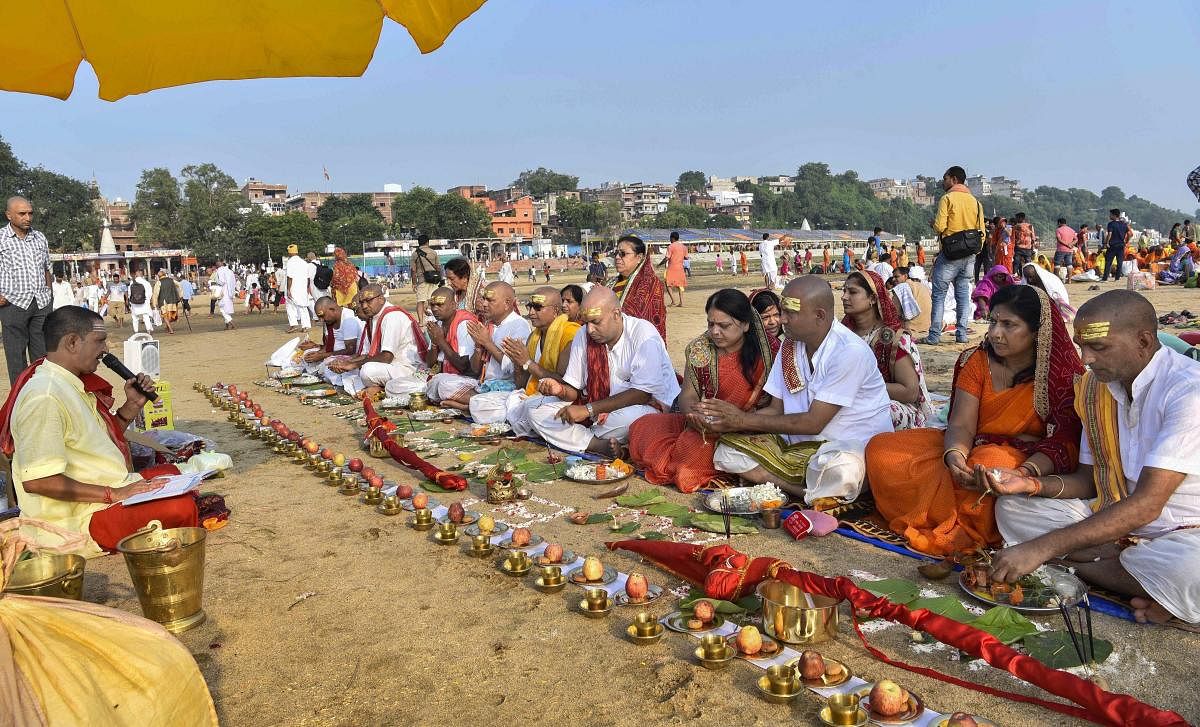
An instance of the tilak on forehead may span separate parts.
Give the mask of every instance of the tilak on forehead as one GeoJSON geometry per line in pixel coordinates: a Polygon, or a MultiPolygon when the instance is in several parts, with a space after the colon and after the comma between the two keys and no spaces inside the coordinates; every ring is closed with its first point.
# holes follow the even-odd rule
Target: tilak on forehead
{"type": "Polygon", "coordinates": [[[584,318],[598,318],[602,315],[603,311],[601,307],[591,307],[583,310],[582,314],[584,318]]]}
{"type": "Polygon", "coordinates": [[[536,304],[544,304],[546,301],[546,296],[542,294],[533,294],[530,298],[530,302],[536,304]]]}
{"type": "Polygon", "coordinates": [[[1111,322],[1107,321],[1097,321],[1083,325],[1079,332],[1079,339],[1082,341],[1091,341],[1104,338],[1108,336],[1110,330],[1111,322]]]}
{"type": "Polygon", "coordinates": [[[801,299],[787,296],[781,296],[781,305],[784,310],[792,311],[795,312],[803,310],[803,305],[801,299]]]}
{"type": "Polygon", "coordinates": [[[483,290],[482,297],[486,300],[493,300],[497,297],[495,291],[490,289],[483,290]]]}
{"type": "Polygon", "coordinates": [[[447,296],[443,295],[435,295],[430,297],[430,302],[436,304],[444,304],[447,300],[447,296]]]}

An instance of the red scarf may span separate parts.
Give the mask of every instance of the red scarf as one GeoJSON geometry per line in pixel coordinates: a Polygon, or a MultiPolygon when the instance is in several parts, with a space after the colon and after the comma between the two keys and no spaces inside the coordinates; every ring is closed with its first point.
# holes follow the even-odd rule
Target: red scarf
{"type": "Polygon", "coordinates": [[[607,344],[597,342],[588,335],[586,352],[587,368],[586,401],[592,403],[608,398],[610,394],[610,374],[607,344]]]}
{"type": "MultiPolygon", "coordinates": [[[[80,377],[85,391],[93,394],[96,401],[96,409],[104,421],[110,438],[124,457],[127,469],[132,467],[130,448],[125,438],[124,427],[111,410],[115,402],[112,392],[112,385],[97,374],[91,373],[80,377]]],[[[11,420],[18,394],[33,375],[35,371],[46,359],[43,357],[38,359],[23,371],[13,383],[8,396],[0,410],[0,450],[10,461],[16,448],[11,429],[11,420]]]]}
{"type": "Polygon", "coordinates": [[[325,329],[323,339],[323,350],[328,353],[332,353],[334,351],[335,341],[335,333],[336,329],[328,323],[324,323],[325,329]]]}
{"type": "Polygon", "coordinates": [[[402,313],[409,319],[415,344],[420,357],[424,358],[430,348],[415,318],[406,310],[398,306],[387,305],[370,320],[374,325],[371,331],[369,349],[364,352],[364,337],[360,337],[357,347],[356,354],[374,357],[380,353],[381,345],[383,320],[387,315],[398,312],[402,313]]]}
{"type": "MultiPolygon", "coordinates": [[[[446,334],[447,342],[454,354],[459,355],[457,329],[463,322],[479,320],[472,312],[461,309],[457,309],[449,322],[446,334]]],[[[456,368],[447,357],[442,363],[442,372],[452,374],[460,374],[463,373],[456,368]]]]}
{"type": "MultiPolygon", "coordinates": [[[[876,272],[869,270],[854,272],[865,280],[869,291],[876,299],[876,312],[881,322],[881,330],[872,348],[877,360],[877,365],[885,381],[891,383],[895,381],[892,371],[892,365],[897,359],[897,352],[902,325],[899,314],[881,276],[876,272]]],[[[852,317],[847,315],[840,322],[853,331],[855,323],[852,317]]]]}
{"type": "MultiPolygon", "coordinates": [[[[485,380],[488,364],[491,359],[491,355],[486,348],[479,346],[481,352],[480,363],[480,371],[478,380],[482,384],[485,380]]],[[[494,331],[496,324],[489,321],[484,324],[486,336],[490,339],[494,331]]]]}

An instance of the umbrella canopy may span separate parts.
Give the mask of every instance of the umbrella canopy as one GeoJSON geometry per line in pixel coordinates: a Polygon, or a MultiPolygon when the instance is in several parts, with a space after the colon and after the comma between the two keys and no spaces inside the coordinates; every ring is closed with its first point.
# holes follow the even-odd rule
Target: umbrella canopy
{"type": "Polygon", "coordinates": [[[373,56],[385,16],[405,26],[423,54],[437,50],[457,24],[476,11],[485,0],[205,0],[186,2],[131,0],[31,0],[20,7],[20,25],[30,31],[0,66],[0,89],[46,95],[64,99],[70,95],[79,62],[90,62],[99,80],[99,97],[110,101],[156,89],[210,80],[307,76],[361,76],[373,56]]]}

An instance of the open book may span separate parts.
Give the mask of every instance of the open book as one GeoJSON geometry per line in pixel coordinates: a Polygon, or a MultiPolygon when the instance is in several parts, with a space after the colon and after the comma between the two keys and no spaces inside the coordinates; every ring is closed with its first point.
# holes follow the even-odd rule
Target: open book
{"type": "Polygon", "coordinates": [[[121,501],[122,505],[129,506],[180,495],[198,488],[201,482],[210,475],[215,473],[215,470],[206,470],[196,473],[165,476],[166,483],[160,489],[137,494],[121,501]]]}

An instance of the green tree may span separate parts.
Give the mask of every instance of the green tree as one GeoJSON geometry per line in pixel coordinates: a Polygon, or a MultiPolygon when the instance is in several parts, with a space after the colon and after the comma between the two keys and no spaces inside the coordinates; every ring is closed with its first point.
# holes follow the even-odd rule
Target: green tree
{"type": "Polygon", "coordinates": [[[326,240],[340,244],[344,236],[338,229],[350,219],[361,216],[365,219],[355,222],[355,228],[359,236],[377,228],[367,225],[365,218],[370,218],[379,223],[379,232],[369,239],[373,240],[380,239],[383,235],[383,216],[375,206],[371,194],[358,194],[331,196],[324,200],[317,212],[317,221],[326,240]]]}
{"type": "Polygon", "coordinates": [[[19,184],[19,177],[23,168],[22,164],[12,151],[11,146],[0,136],[0,191],[4,192],[5,199],[16,194],[16,189],[19,184]]]}
{"type": "Polygon", "coordinates": [[[386,228],[385,223],[375,215],[360,212],[350,216],[341,218],[328,227],[330,231],[326,237],[328,241],[345,249],[349,252],[362,248],[365,243],[382,239],[386,228]]]}
{"type": "Polygon", "coordinates": [[[395,195],[392,204],[393,226],[399,231],[414,230],[419,233],[424,231],[424,227],[428,220],[428,211],[439,196],[435,191],[427,187],[415,186],[408,192],[395,195]]]}
{"type": "Polygon", "coordinates": [[[183,201],[179,182],[168,169],[162,167],[143,170],[130,211],[130,217],[137,227],[137,238],[139,242],[177,248],[182,241],[182,215],[183,201]]]}
{"type": "Polygon", "coordinates": [[[270,216],[262,214],[253,214],[246,219],[241,236],[242,242],[238,249],[238,256],[244,261],[261,262],[271,258],[277,259],[284,254],[288,245],[296,244],[302,257],[310,252],[323,254],[325,242],[319,225],[302,212],[291,212],[278,216],[270,216]]]}
{"type": "Polygon", "coordinates": [[[555,172],[555,171],[540,167],[534,170],[523,171],[511,185],[531,195],[538,197],[551,193],[576,190],[579,180],[577,176],[555,172]]]}
{"type": "Polygon", "coordinates": [[[491,217],[484,207],[457,194],[442,194],[429,207],[422,231],[434,238],[456,239],[481,238],[491,237],[491,217]]]}
{"type": "Polygon", "coordinates": [[[87,185],[81,181],[41,168],[26,168],[22,174],[21,194],[29,199],[34,210],[34,226],[45,235],[52,250],[67,252],[96,249],[103,221],[92,201],[92,195],[87,185]]]}
{"type": "Polygon", "coordinates": [[[642,221],[648,227],[658,229],[683,228],[703,228],[708,226],[708,211],[696,205],[687,205],[671,202],[666,210],[653,217],[642,221]]]}
{"type": "Polygon", "coordinates": [[[722,213],[713,216],[709,222],[709,226],[718,229],[741,229],[742,223],[733,215],[722,213]]]}
{"type": "Polygon", "coordinates": [[[199,256],[218,258],[236,258],[241,241],[242,227],[244,219],[241,209],[245,203],[238,190],[234,179],[211,163],[185,166],[181,171],[184,198],[182,210],[182,235],[184,243],[199,256]]]}
{"type": "Polygon", "coordinates": [[[691,192],[702,193],[706,190],[707,182],[706,176],[703,172],[694,170],[682,172],[679,176],[676,185],[677,192],[691,192]]]}

